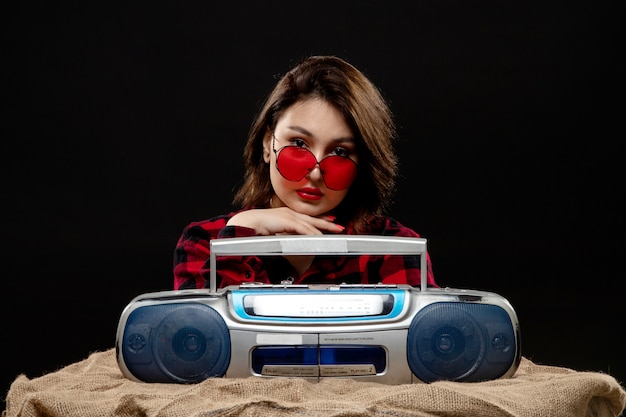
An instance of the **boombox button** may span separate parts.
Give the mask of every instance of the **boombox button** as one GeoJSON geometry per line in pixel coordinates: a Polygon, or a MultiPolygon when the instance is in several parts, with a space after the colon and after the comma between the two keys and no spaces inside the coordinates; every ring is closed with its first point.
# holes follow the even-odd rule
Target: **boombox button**
{"type": "Polygon", "coordinates": [[[508,339],[506,335],[502,333],[499,333],[492,338],[492,345],[495,350],[500,352],[505,353],[509,351],[511,347],[511,344],[508,339]]]}
{"type": "Polygon", "coordinates": [[[482,296],[478,295],[464,294],[462,294],[458,296],[459,301],[464,302],[477,302],[482,300],[482,296]]]}
{"type": "Polygon", "coordinates": [[[376,370],[374,365],[368,364],[363,365],[320,365],[320,376],[325,377],[353,376],[376,375],[376,370]]]}
{"type": "Polygon", "coordinates": [[[130,336],[127,340],[127,344],[130,350],[134,353],[136,353],[140,351],[145,347],[147,343],[146,340],[143,335],[135,333],[130,336]]]}
{"type": "Polygon", "coordinates": [[[262,369],[261,375],[268,376],[298,377],[315,377],[319,376],[319,370],[317,365],[264,365],[262,369]]]}

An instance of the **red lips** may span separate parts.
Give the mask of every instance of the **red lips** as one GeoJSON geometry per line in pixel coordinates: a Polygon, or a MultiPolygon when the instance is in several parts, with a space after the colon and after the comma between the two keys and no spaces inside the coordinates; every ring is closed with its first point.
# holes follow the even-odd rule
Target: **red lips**
{"type": "Polygon", "coordinates": [[[310,200],[318,200],[322,198],[323,197],[323,193],[317,188],[307,187],[306,187],[296,190],[296,192],[300,198],[310,200]]]}

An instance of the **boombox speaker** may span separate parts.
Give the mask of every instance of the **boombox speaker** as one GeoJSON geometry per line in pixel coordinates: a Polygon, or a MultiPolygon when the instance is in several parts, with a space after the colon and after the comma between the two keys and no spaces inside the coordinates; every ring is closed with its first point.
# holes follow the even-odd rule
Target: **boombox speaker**
{"type": "Polygon", "coordinates": [[[393,384],[445,380],[470,382],[509,377],[517,370],[521,356],[520,328],[515,311],[506,299],[495,293],[473,290],[426,287],[426,239],[405,237],[324,235],[320,236],[279,236],[219,239],[211,241],[211,287],[207,289],[154,292],[138,296],[127,305],[120,318],[116,338],[117,360],[123,375],[138,382],[196,383],[211,377],[297,377],[309,379],[348,377],[393,384]],[[421,264],[421,286],[369,284],[316,285],[274,284],[246,284],[216,289],[215,256],[256,254],[260,255],[311,254],[323,255],[355,255],[364,253],[402,256],[419,255],[421,264]]]}

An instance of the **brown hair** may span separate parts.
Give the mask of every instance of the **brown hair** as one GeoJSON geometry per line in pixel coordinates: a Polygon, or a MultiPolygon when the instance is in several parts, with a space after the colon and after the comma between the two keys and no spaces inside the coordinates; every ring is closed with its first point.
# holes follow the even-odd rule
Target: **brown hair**
{"type": "Polygon", "coordinates": [[[273,194],[269,174],[269,167],[263,159],[263,139],[268,129],[273,131],[279,118],[292,104],[314,97],[321,98],[337,108],[343,115],[355,136],[359,165],[357,177],[336,212],[338,218],[353,224],[357,232],[362,231],[371,216],[383,214],[390,204],[398,173],[398,162],[392,143],[396,133],[393,117],[387,104],[378,88],[359,70],[344,60],[334,56],[311,56],[300,62],[281,78],[265,101],[251,127],[243,155],[245,170],[244,182],[234,196],[233,203],[246,207],[266,207],[273,194]]]}

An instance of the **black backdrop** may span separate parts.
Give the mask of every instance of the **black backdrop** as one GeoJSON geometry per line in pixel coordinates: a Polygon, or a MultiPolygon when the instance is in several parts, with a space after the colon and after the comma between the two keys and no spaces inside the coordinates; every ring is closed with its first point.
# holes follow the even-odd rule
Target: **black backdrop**
{"type": "Polygon", "coordinates": [[[399,127],[398,147],[403,176],[390,214],[427,237],[437,279],[440,285],[494,291],[509,299],[521,318],[523,355],[539,363],[606,372],[626,381],[623,341],[624,301],[618,286],[624,279],[623,206],[623,157],[617,145],[624,139],[623,71],[617,26],[623,14],[599,2],[585,4],[542,2],[540,6],[483,1],[417,1],[404,6],[378,2],[229,2],[180,2],[113,5],[24,5],[4,14],[3,114],[2,189],[3,340],[2,380],[5,390],[18,374],[36,377],[113,346],[119,313],[132,298],[143,292],[172,289],[172,251],[181,230],[189,222],[225,212],[242,172],[240,155],[248,129],[262,98],[293,61],[309,54],[338,54],[368,74],[389,99],[399,127]]]}

